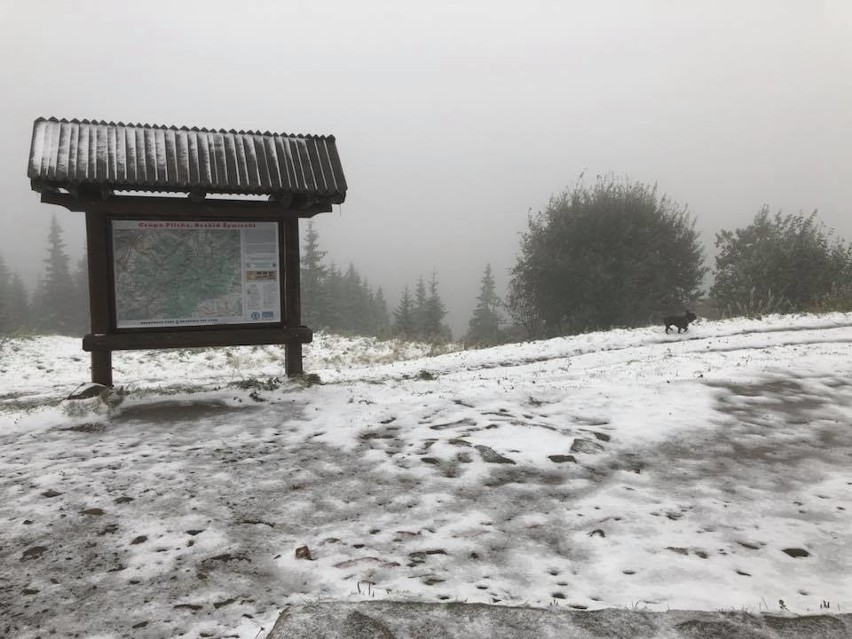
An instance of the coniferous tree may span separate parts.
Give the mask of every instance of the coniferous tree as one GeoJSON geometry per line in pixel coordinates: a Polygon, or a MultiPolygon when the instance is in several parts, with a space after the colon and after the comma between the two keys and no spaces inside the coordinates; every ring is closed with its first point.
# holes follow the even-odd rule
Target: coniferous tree
{"type": "Polygon", "coordinates": [[[334,262],[328,267],[323,287],[326,304],[323,315],[318,322],[320,326],[332,332],[339,332],[343,330],[345,313],[345,306],[343,302],[344,289],[343,276],[334,262]]]}
{"type": "Polygon", "coordinates": [[[88,283],[88,264],[85,252],[78,261],[72,277],[75,303],[73,309],[74,331],[84,335],[88,331],[90,324],[89,292],[88,283]]]}
{"type": "Polygon", "coordinates": [[[330,313],[328,295],[325,284],[328,270],[323,264],[325,253],[319,249],[319,236],[311,221],[307,226],[301,261],[302,322],[307,326],[319,329],[328,327],[330,313]]]}
{"type": "Polygon", "coordinates": [[[415,313],[415,307],[408,287],[406,285],[399,303],[394,312],[394,331],[395,335],[405,338],[412,338],[416,336],[415,313]]]}
{"type": "Polygon", "coordinates": [[[390,322],[386,303],[383,295],[375,294],[368,283],[351,263],[344,273],[333,263],[328,267],[323,263],[326,253],[319,248],[319,236],[311,223],[307,228],[301,261],[301,275],[304,322],[312,328],[329,330],[333,332],[363,335],[382,335],[388,332],[390,322]]]}
{"type": "Polygon", "coordinates": [[[343,278],[342,297],[341,301],[344,309],[343,323],[345,331],[363,335],[371,333],[370,320],[370,314],[371,294],[368,287],[351,262],[343,278]]]}
{"type": "Polygon", "coordinates": [[[496,295],[495,284],[490,264],[487,264],[481,282],[480,291],[474,311],[469,323],[467,338],[469,343],[484,346],[497,344],[501,341],[500,328],[501,318],[499,297],[496,295]]]}
{"type": "Polygon", "coordinates": [[[424,279],[421,275],[416,283],[413,301],[413,317],[414,331],[412,336],[422,340],[426,333],[427,293],[427,287],[424,279]]]}
{"type": "Polygon", "coordinates": [[[451,336],[449,328],[442,323],[446,314],[446,308],[439,295],[438,288],[437,274],[434,271],[428,285],[428,294],[425,301],[422,316],[422,329],[421,338],[432,341],[437,340],[449,340],[451,336]]]}
{"type": "Polygon", "coordinates": [[[69,265],[69,258],[66,252],[61,227],[53,215],[48,238],[48,255],[45,259],[45,271],[39,287],[35,308],[37,329],[67,335],[75,333],[75,321],[73,308],[75,308],[74,285],[69,265]]]}
{"type": "Polygon", "coordinates": [[[33,327],[32,326],[29,297],[26,288],[20,275],[16,272],[11,276],[8,291],[8,312],[6,316],[6,320],[9,332],[14,332],[33,327]]]}
{"type": "Polygon", "coordinates": [[[372,324],[375,336],[383,337],[388,334],[390,327],[390,319],[386,300],[382,288],[378,286],[373,301],[373,313],[372,324]]]}
{"type": "Polygon", "coordinates": [[[11,302],[11,275],[1,254],[0,257],[0,334],[4,334],[10,332],[11,321],[10,320],[11,310],[10,306],[11,302]]]}

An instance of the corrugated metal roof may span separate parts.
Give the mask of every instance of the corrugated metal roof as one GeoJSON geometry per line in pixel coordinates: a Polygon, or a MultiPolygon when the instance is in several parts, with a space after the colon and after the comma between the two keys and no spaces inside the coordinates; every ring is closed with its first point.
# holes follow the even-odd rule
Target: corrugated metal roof
{"type": "Polygon", "coordinates": [[[336,203],[343,202],[347,188],[334,136],[276,134],[267,132],[210,130],[199,128],[130,124],[72,119],[38,118],[34,123],[28,173],[34,190],[72,187],[85,184],[108,186],[111,190],[185,192],[197,190],[212,193],[261,195],[304,195],[318,197],[336,203]]]}

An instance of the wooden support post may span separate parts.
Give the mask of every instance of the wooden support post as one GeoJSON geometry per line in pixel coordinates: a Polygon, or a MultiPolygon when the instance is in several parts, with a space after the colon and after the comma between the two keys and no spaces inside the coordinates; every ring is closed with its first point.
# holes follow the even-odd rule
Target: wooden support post
{"type": "MultiPolygon", "coordinates": [[[[295,329],[301,326],[300,264],[300,242],[298,222],[298,218],[292,217],[284,220],[284,284],[285,288],[284,307],[284,314],[285,326],[289,329],[295,329]]],[[[297,339],[289,339],[285,344],[285,373],[289,377],[303,374],[303,365],[302,342],[297,339]]]]}
{"type": "MultiPolygon", "coordinates": [[[[108,238],[108,222],[106,216],[102,214],[86,211],[87,256],[88,260],[88,278],[91,324],[91,331],[94,336],[108,334],[111,326],[109,265],[108,238]]],[[[91,382],[107,386],[113,386],[111,351],[98,349],[91,352],[91,382]]]]}

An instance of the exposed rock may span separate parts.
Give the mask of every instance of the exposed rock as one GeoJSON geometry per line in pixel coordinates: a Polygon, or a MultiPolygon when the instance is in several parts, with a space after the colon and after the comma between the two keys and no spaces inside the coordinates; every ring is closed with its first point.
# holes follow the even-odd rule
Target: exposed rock
{"type": "Polygon", "coordinates": [[[231,604],[235,602],[237,598],[229,598],[224,600],[218,601],[213,603],[214,608],[217,609],[231,604]]]}
{"type": "Polygon", "coordinates": [[[810,556],[810,553],[808,551],[801,548],[786,548],[782,551],[791,557],[796,558],[801,558],[810,556]]]}
{"type": "Polygon", "coordinates": [[[85,386],[80,390],[72,393],[65,399],[70,400],[77,400],[90,399],[99,396],[109,390],[108,387],[100,384],[93,383],[85,386]]]}
{"type": "Polygon", "coordinates": [[[557,454],[555,455],[549,455],[548,459],[555,463],[565,463],[569,462],[576,463],[576,459],[573,455],[557,454]]]}
{"type": "Polygon", "coordinates": [[[408,566],[411,567],[425,563],[429,555],[447,555],[446,551],[442,549],[436,549],[432,550],[420,551],[413,552],[409,554],[409,562],[408,566]]]}
{"type": "Polygon", "coordinates": [[[251,563],[251,559],[246,555],[242,553],[224,553],[219,555],[218,555],[202,560],[201,564],[205,566],[210,566],[214,562],[223,562],[228,563],[234,561],[245,561],[251,563]]]}
{"type": "Polygon", "coordinates": [[[514,461],[501,455],[488,446],[480,445],[476,445],[475,448],[480,454],[483,460],[488,463],[507,464],[516,464],[514,461]]]}
{"type": "Polygon", "coordinates": [[[313,560],[310,549],[307,545],[296,548],[295,553],[295,559],[302,559],[311,561],[313,560]]]}
{"type": "Polygon", "coordinates": [[[571,453],[579,453],[596,454],[602,452],[605,448],[597,442],[590,439],[582,438],[576,438],[573,442],[570,449],[571,453]]]}
{"type": "Polygon", "coordinates": [[[29,548],[23,552],[21,557],[21,561],[40,558],[43,553],[49,549],[45,546],[34,546],[29,548]]]}

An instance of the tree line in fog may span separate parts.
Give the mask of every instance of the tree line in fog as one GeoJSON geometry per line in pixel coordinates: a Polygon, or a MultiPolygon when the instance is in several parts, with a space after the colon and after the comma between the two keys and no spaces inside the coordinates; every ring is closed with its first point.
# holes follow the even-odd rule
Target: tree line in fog
{"type": "MultiPolygon", "coordinates": [[[[692,307],[717,316],[755,316],[770,313],[852,311],[852,247],[820,221],[817,214],[773,212],[764,205],[745,226],[716,233],[714,268],[709,267],[694,222],[686,208],[659,192],[656,186],[600,175],[591,186],[579,181],[574,187],[552,197],[544,210],[530,215],[516,254],[505,297],[498,296],[491,266],[483,265],[480,273],[478,295],[465,334],[457,337],[474,346],[658,323],[663,316],[692,307]]],[[[308,222],[301,252],[302,322],[313,329],[348,334],[441,342],[452,339],[437,273],[429,273],[406,285],[397,303],[390,308],[381,286],[374,286],[350,263],[345,269],[328,259],[315,228],[308,222]]],[[[86,258],[71,263],[58,221],[53,217],[46,241],[42,271],[33,290],[29,292],[21,277],[0,255],[0,334],[45,333],[81,335],[89,331],[86,258]]]]}

